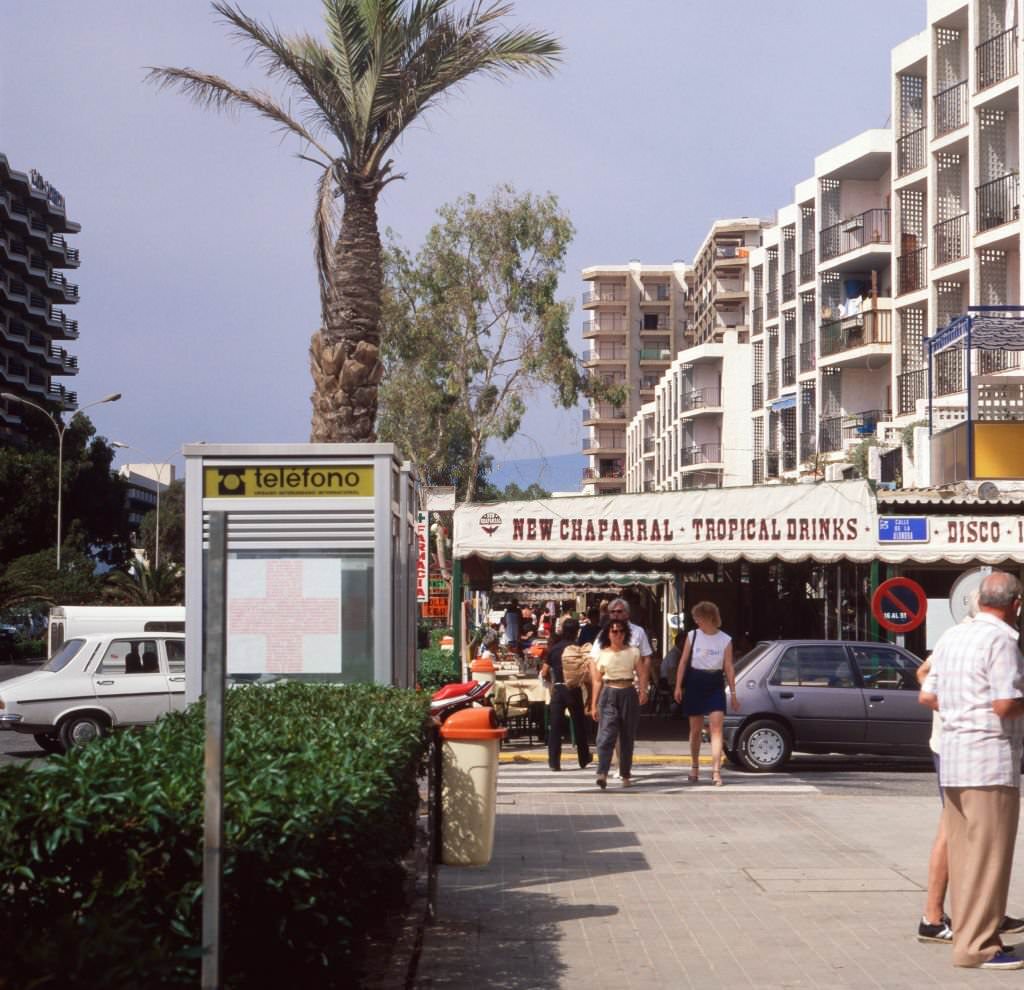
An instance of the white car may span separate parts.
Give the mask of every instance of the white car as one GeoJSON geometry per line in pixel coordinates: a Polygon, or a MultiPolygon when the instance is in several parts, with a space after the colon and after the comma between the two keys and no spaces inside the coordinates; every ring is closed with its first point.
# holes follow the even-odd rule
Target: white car
{"type": "Polygon", "coordinates": [[[137,633],[83,635],[66,641],[42,669],[0,682],[0,728],[33,735],[39,746],[49,753],[61,752],[109,732],[113,728],[154,723],[162,714],[185,708],[185,641],[183,633],[137,633]]]}

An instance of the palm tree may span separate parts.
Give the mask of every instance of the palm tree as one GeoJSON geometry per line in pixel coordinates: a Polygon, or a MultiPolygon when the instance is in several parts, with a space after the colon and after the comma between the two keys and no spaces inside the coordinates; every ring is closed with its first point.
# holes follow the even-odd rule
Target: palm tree
{"type": "Polygon", "coordinates": [[[321,299],[322,327],[311,338],[310,357],[314,384],[311,441],[374,441],[378,385],[385,370],[379,358],[382,266],[376,202],[384,186],[400,177],[387,155],[406,129],[442,96],[475,73],[501,77],[517,71],[550,74],[563,49],[553,36],[521,29],[501,29],[496,23],[512,11],[512,2],[473,2],[461,13],[454,12],[455,0],[323,0],[327,43],[305,34],[289,37],[251,18],[235,5],[219,0],[212,7],[248,45],[269,76],[284,83],[300,112],[295,115],[264,91],[239,89],[223,78],[188,68],[151,68],[147,77],[161,86],[177,88],[200,105],[220,110],[242,106],[258,113],[305,143],[301,157],[320,167],[313,227],[321,299]],[[339,228],[333,204],[339,196],[345,200],[339,228]]]}
{"type": "Polygon", "coordinates": [[[151,605],[181,605],[184,598],[184,576],[181,566],[173,562],[163,562],[155,567],[143,561],[133,560],[128,571],[112,571],[107,575],[105,592],[108,598],[118,603],[138,606],[151,605]]]}

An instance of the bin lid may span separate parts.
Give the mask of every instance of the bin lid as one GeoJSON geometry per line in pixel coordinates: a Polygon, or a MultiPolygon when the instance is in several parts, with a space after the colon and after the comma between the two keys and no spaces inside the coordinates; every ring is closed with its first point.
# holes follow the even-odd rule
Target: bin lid
{"type": "Polygon", "coordinates": [[[455,712],[442,724],[440,731],[442,738],[462,740],[482,740],[503,738],[506,734],[506,729],[495,726],[493,709],[486,707],[474,707],[455,712]]]}
{"type": "Polygon", "coordinates": [[[495,671],[495,667],[492,660],[488,658],[478,658],[473,660],[470,666],[471,671],[475,673],[486,673],[495,671]]]}

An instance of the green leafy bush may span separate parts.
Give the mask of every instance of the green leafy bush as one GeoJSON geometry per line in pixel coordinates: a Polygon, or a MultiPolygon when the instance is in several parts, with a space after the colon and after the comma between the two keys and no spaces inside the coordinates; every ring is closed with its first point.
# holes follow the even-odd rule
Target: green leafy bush
{"type": "Polygon", "coordinates": [[[445,684],[457,682],[462,679],[455,670],[456,661],[452,651],[443,651],[437,647],[419,651],[417,675],[419,685],[426,692],[433,693],[445,684]]]}
{"type": "MultiPolygon", "coordinates": [[[[366,937],[403,898],[403,857],[413,842],[418,800],[416,774],[423,755],[427,698],[422,694],[367,685],[337,686],[287,684],[231,690],[226,698],[224,875],[222,901],[224,987],[306,986],[341,987],[356,985],[366,937]]],[[[193,987],[198,983],[201,906],[204,724],[201,703],[141,731],[121,732],[29,771],[25,766],[0,766],[0,930],[6,934],[0,985],[79,988],[193,987]]]]}
{"type": "Polygon", "coordinates": [[[46,647],[45,641],[41,639],[33,639],[31,640],[20,640],[15,644],[16,656],[18,660],[30,660],[45,657],[46,647]]]}

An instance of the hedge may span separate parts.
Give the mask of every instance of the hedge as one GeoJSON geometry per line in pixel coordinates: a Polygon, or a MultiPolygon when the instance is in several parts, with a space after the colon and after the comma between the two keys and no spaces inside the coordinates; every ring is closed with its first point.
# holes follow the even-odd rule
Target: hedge
{"type": "MultiPolygon", "coordinates": [[[[232,689],[226,699],[224,880],[221,900],[224,987],[305,986],[357,986],[366,939],[402,901],[405,878],[402,861],[414,840],[418,801],[417,773],[425,748],[426,695],[367,685],[339,686],[283,684],[232,689]]],[[[203,712],[201,704],[165,717],[146,730],[119,732],[31,770],[24,766],[0,766],[0,966],[0,987],[124,988],[196,986],[199,978],[203,793],[203,712]]]]}

